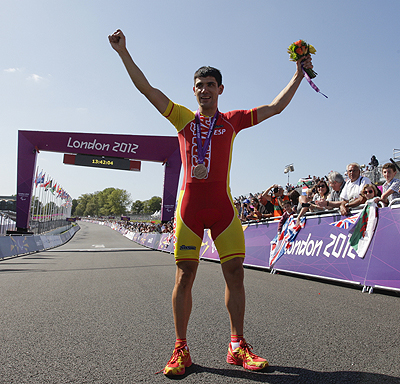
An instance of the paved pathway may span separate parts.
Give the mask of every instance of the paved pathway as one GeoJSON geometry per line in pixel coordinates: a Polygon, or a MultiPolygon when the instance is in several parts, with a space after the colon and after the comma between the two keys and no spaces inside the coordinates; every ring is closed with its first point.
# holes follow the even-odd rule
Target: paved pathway
{"type": "MultiPolygon", "coordinates": [[[[171,255],[146,249],[134,243],[107,227],[81,222],[82,228],[70,242],[56,249],[0,262],[1,316],[0,383],[148,383],[171,382],[167,377],[153,374],[162,369],[172,353],[174,334],[170,298],[174,280],[175,264],[171,255]]],[[[225,363],[229,335],[228,316],[224,306],[224,283],[218,263],[202,261],[193,291],[194,302],[188,338],[194,364],[180,381],[184,383],[356,383],[400,383],[400,296],[381,293],[363,294],[359,289],[282,275],[274,275],[258,270],[246,269],[247,312],[246,317],[246,336],[256,353],[269,359],[271,367],[265,372],[251,373],[225,363]]]]}

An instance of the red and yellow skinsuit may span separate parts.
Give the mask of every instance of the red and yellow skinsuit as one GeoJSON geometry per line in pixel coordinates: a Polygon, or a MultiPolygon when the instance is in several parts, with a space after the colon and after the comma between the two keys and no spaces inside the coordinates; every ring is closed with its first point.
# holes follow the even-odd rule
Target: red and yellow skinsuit
{"type": "MultiPolygon", "coordinates": [[[[198,163],[195,117],[195,113],[184,107],[170,101],[164,115],[177,129],[184,174],[182,187],[179,196],[175,222],[175,256],[176,262],[187,260],[194,261],[199,261],[199,253],[205,229],[209,228],[222,263],[236,257],[245,257],[244,233],[232,200],[229,184],[229,176],[232,154],[233,141],[240,130],[258,124],[256,109],[245,111],[238,110],[219,114],[209,148],[205,156],[204,163],[208,171],[208,177],[200,180],[193,177],[193,169],[198,163]]],[[[201,116],[201,135],[203,144],[213,117],[201,116]]]]}

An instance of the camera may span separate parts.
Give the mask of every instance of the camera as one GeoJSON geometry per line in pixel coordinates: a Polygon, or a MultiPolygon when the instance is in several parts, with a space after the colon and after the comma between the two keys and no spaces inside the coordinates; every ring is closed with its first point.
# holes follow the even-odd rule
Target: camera
{"type": "Polygon", "coordinates": [[[276,187],[273,189],[273,193],[278,193],[279,189],[280,188],[276,187]]]}

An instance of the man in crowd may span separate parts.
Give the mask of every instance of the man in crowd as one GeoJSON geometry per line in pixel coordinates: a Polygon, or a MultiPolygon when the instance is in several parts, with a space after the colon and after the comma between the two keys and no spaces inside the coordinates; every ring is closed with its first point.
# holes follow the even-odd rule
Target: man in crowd
{"type": "Polygon", "coordinates": [[[275,184],[271,186],[267,189],[267,190],[263,192],[262,197],[271,202],[274,208],[274,212],[273,215],[274,217],[278,217],[282,216],[284,209],[283,210],[283,205],[284,201],[288,201],[289,197],[286,195],[284,195],[284,191],[282,186],[275,184]]]}
{"type": "Polygon", "coordinates": [[[260,220],[264,218],[272,217],[273,214],[269,211],[268,212],[267,207],[260,203],[260,202],[256,197],[252,197],[251,201],[251,205],[253,208],[252,212],[247,215],[246,219],[249,220],[260,220]]]}
{"type": "Polygon", "coordinates": [[[182,189],[179,196],[175,222],[175,244],[176,276],[172,299],[176,338],[175,348],[171,358],[164,369],[164,374],[171,376],[182,375],[192,363],[186,339],[187,328],[192,306],[192,288],[198,267],[200,248],[205,228],[209,228],[220,258],[222,269],[226,284],[225,301],[230,316],[231,334],[231,341],[228,347],[227,363],[240,365],[249,370],[260,370],[268,365],[267,361],[253,353],[243,337],[243,328],[245,307],[244,276],[243,262],[245,254],[245,248],[243,230],[234,208],[228,183],[233,140],[240,130],[257,124],[283,111],[292,99],[303,78],[302,64],[305,68],[312,68],[311,58],[307,56],[302,62],[296,62],[296,72],[288,84],[271,103],[249,110],[234,111],[223,113],[218,111],[218,99],[224,90],[221,73],[217,69],[210,67],[202,67],[195,73],[193,91],[199,107],[196,113],[180,105],[174,103],[162,92],[150,84],[145,76],[134,62],[126,47],[125,35],[119,29],[108,38],[111,46],[119,55],[131,79],[136,87],[177,129],[184,173],[182,189]],[[218,134],[213,135],[215,127],[218,134]]]}
{"type": "Polygon", "coordinates": [[[341,203],[340,206],[340,211],[342,215],[348,215],[350,211],[348,207],[348,203],[353,200],[359,197],[360,194],[364,185],[371,184],[370,178],[361,175],[360,167],[358,163],[350,163],[347,167],[347,173],[349,178],[346,182],[340,194],[341,203]]]}
{"type": "Polygon", "coordinates": [[[273,204],[269,201],[268,201],[266,197],[265,198],[261,192],[258,196],[258,198],[260,205],[260,213],[262,210],[262,217],[260,218],[268,218],[273,217],[274,212],[274,208],[273,204]]]}
{"type": "Polygon", "coordinates": [[[382,201],[386,206],[390,203],[395,199],[400,198],[400,180],[395,177],[397,172],[396,167],[393,163],[387,163],[382,166],[382,173],[386,181],[382,187],[382,192],[383,192],[381,197],[374,201],[377,202],[382,201]]]}

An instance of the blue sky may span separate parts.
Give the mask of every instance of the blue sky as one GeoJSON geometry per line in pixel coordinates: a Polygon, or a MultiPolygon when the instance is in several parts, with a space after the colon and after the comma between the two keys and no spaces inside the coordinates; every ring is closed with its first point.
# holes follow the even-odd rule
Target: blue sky
{"type": "MultiPolygon", "coordinates": [[[[290,174],[290,183],[308,175],[324,176],[332,170],[343,171],[348,162],[368,163],[374,153],[381,163],[392,157],[394,148],[400,148],[398,111],[400,82],[399,77],[400,62],[399,27],[400,4],[399,0],[361,1],[254,1],[220,0],[135,1],[71,0],[65,1],[16,0],[2,3],[0,30],[2,38],[0,77],[1,180],[0,195],[16,194],[17,131],[23,130],[168,135],[175,135],[175,130],[132,85],[118,56],[109,45],[107,36],[118,28],[124,31],[130,53],[153,85],[159,88],[174,101],[195,110],[197,106],[192,91],[193,73],[201,65],[212,65],[222,70],[225,89],[220,99],[219,110],[247,109],[271,102],[291,78],[296,65],[288,60],[287,48],[294,40],[303,39],[314,45],[318,52],[313,57],[314,68],[318,74],[315,82],[328,99],[318,94],[304,81],[292,102],[283,113],[239,134],[235,142],[231,176],[231,189],[234,196],[260,191],[275,183],[284,184],[289,180],[283,170],[287,164],[294,163],[295,172],[290,174]]],[[[157,163],[142,163],[142,172],[113,171],[63,165],[62,154],[41,152],[38,159],[39,169],[49,174],[74,198],[109,187],[126,189],[134,200],[145,200],[162,193],[163,167],[157,163]]]]}

